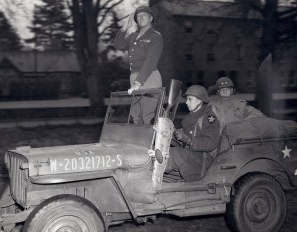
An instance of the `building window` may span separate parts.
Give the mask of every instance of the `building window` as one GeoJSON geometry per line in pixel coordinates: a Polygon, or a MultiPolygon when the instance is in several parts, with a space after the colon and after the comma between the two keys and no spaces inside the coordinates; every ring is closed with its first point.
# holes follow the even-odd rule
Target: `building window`
{"type": "Polygon", "coordinates": [[[186,43],[186,44],[185,47],[186,45],[185,51],[187,54],[191,54],[193,51],[194,43],[190,42],[191,43],[186,43]]]}
{"type": "Polygon", "coordinates": [[[246,86],[249,87],[255,87],[255,72],[251,71],[248,71],[246,82],[246,86]]]}
{"type": "Polygon", "coordinates": [[[185,60],[188,62],[193,62],[193,54],[192,56],[193,49],[193,45],[195,44],[191,43],[188,43],[184,46],[186,46],[185,49],[185,60]]]}
{"type": "Polygon", "coordinates": [[[207,53],[207,61],[215,61],[215,57],[214,53],[207,53]]]}
{"type": "Polygon", "coordinates": [[[208,30],[205,37],[206,42],[207,46],[206,48],[207,50],[207,61],[215,61],[215,46],[217,42],[219,37],[217,32],[213,30],[208,30]]]}
{"type": "Polygon", "coordinates": [[[280,64],[287,62],[286,61],[285,55],[285,51],[282,50],[284,49],[280,49],[277,54],[277,58],[280,64]]]}
{"type": "Polygon", "coordinates": [[[243,46],[241,45],[237,45],[235,49],[236,49],[236,61],[239,62],[243,61],[243,46]]]}
{"type": "Polygon", "coordinates": [[[231,70],[229,73],[229,77],[233,82],[236,87],[237,85],[237,76],[238,74],[236,70],[231,70]]]}
{"type": "Polygon", "coordinates": [[[288,85],[292,87],[295,87],[297,84],[296,71],[292,70],[289,72],[289,74],[288,85]]]}
{"type": "Polygon", "coordinates": [[[219,72],[218,70],[217,77],[219,78],[227,76],[226,75],[226,71],[222,70],[220,70],[219,72]]]}
{"type": "Polygon", "coordinates": [[[16,78],[17,77],[13,75],[9,75],[7,78],[7,79],[12,80],[16,78]]]}
{"type": "Polygon", "coordinates": [[[214,46],[215,45],[210,44],[208,45],[207,46],[207,61],[215,61],[214,46]]]}
{"type": "Polygon", "coordinates": [[[286,87],[288,83],[286,82],[288,81],[285,75],[284,76],[284,72],[281,72],[280,74],[279,85],[282,87],[286,87]]]}
{"type": "Polygon", "coordinates": [[[186,79],[188,80],[192,80],[193,72],[192,70],[187,70],[186,73],[186,79]]]}
{"type": "Polygon", "coordinates": [[[185,33],[188,34],[192,34],[193,32],[193,23],[189,20],[185,20],[184,25],[185,29],[185,33]]]}
{"type": "Polygon", "coordinates": [[[200,70],[200,71],[197,72],[197,83],[200,85],[204,85],[204,81],[205,71],[200,70]]]}
{"type": "Polygon", "coordinates": [[[186,54],[185,57],[186,61],[189,62],[193,62],[193,55],[191,54],[186,54]]]}

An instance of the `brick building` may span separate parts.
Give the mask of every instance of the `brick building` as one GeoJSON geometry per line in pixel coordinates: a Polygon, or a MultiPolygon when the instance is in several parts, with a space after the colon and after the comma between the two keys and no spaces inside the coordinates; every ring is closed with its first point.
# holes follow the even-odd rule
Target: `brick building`
{"type": "MultiPolygon", "coordinates": [[[[187,85],[196,84],[200,84],[206,87],[214,84],[218,77],[225,76],[229,76],[235,83],[239,92],[246,93],[251,93],[255,91],[256,83],[256,77],[258,69],[256,60],[257,50],[257,46],[261,32],[259,16],[254,12],[246,11],[243,18],[243,12],[238,10],[235,6],[228,3],[211,1],[207,2],[195,0],[172,1],[162,0],[152,6],[155,17],[154,27],[161,32],[164,38],[164,50],[159,65],[166,87],[171,78],[183,80],[187,85]]],[[[276,92],[293,91],[297,91],[297,50],[295,45],[293,48],[278,48],[279,56],[277,71],[278,70],[277,78],[273,80],[276,92]]]]}

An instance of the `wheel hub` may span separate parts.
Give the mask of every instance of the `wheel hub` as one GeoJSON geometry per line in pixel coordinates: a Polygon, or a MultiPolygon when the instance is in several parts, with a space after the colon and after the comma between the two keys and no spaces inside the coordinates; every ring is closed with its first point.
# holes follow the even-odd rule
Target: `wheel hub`
{"type": "Polygon", "coordinates": [[[75,229],[67,226],[66,227],[60,228],[56,231],[58,232],[73,232],[74,230],[75,229]]]}
{"type": "Polygon", "coordinates": [[[265,221],[269,216],[271,212],[271,207],[270,202],[271,204],[271,198],[267,191],[261,190],[262,191],[257,190],[259,191],[252,193],[252,194],[248,200],[247,205],[247,214],[250,221],[256,223],[260,223],[265,221]]]}
{"type": "Polygon", "coordinates": [[[78,218],[76,217],[70,216],[64,217],[58,218],[56,220],[52,221],[48,227],[50,229],[47,231],[52,232],[81,232],[90,231],[85,223],[85,222],[78,218]]]}
{"type": "Polygon", "coordinates": [[[262,215],[267,215],[268,211],[267,204],[264,199],[256,199],[254,203],[253,204],[253,210],[252,212],[254,216],[259,217],[264,216],[262,215]]]}

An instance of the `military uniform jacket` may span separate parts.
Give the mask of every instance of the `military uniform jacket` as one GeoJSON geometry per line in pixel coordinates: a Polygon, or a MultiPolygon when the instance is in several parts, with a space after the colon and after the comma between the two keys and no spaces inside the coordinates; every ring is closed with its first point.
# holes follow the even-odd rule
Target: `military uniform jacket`
{"type": "MultiPolygon", "coordinates": [[[[210,152],[215,153],[215,149],[217,148],[219,141],[220,134],[219,133],[219,123],[215,115],[212,111],[210,106],[203,106],[199,111],[190,113],[183,119],[182,124],[183,130],[191,136],[191,145],[187,148],[175,147],[171,147],[170,152],[170,156],[168,164],[169,167],[168,170],[177,170],[184,179],[188,181],[199,179],[201,175],[202,166],[203,162],[203,152],[210,152]]],[[[209,154],[207,157],[207,161],[206,165],[208,167],[214,157],[215,154],[209,154]]]]}
{"type": "Polygon", "coordinates": [[[114,44],[117,49],[121,49],[128,50],[128,54],[129,62],[131,73],[136,72],[139,74],[135,80],[143,84],[154,70],[157,70],[157,65],[162,53],[163,47],[163,40],[162,35],[151,27],[151,28],[146,31],[144,35],[136,39],[139,33],[139,30],[126,37],[125,38],[126,32],[119,31],[115,39],[114,44]]]}
{"type": "Polygon", "coordinates": [[[182,126],[184,131],[191,136],[191,140],[190,149],[194,151],[204,151],[209,152],[213,150],[218,146],[219,139],[220,133],[219,135],[219,130],[220,126],[216,116],[213,112],[210,106],[203,105],[201,109],[196,112],[191,112],[184,118],[182,122],[182,126]]]}
{"type": "Polygon", "coordinates": [[[228,124],[232,122],[238,122],[247,119],[255,117],[264,116],[262,112],[249,105],[246,101],[242,100],[240,100],[235,96],[237,95],[231,95],[231,96],[227,98],[223,98],[217,95],[215,95],[210,97],[210,103],[209,103],[212,107],[213,112],[215,113],[218,118],[221,125],[221,130],[228,124]]]}

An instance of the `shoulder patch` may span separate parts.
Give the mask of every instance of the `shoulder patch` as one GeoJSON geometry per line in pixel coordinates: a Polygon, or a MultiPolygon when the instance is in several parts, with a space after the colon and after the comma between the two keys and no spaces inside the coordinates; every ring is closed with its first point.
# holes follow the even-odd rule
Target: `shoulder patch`
{"type": "Polygon", "coordinates": [[[208,121],[211,125],[212,124],[216,121],[216,117],[212,115],[209,115],[208,117],[208,121]]]}

